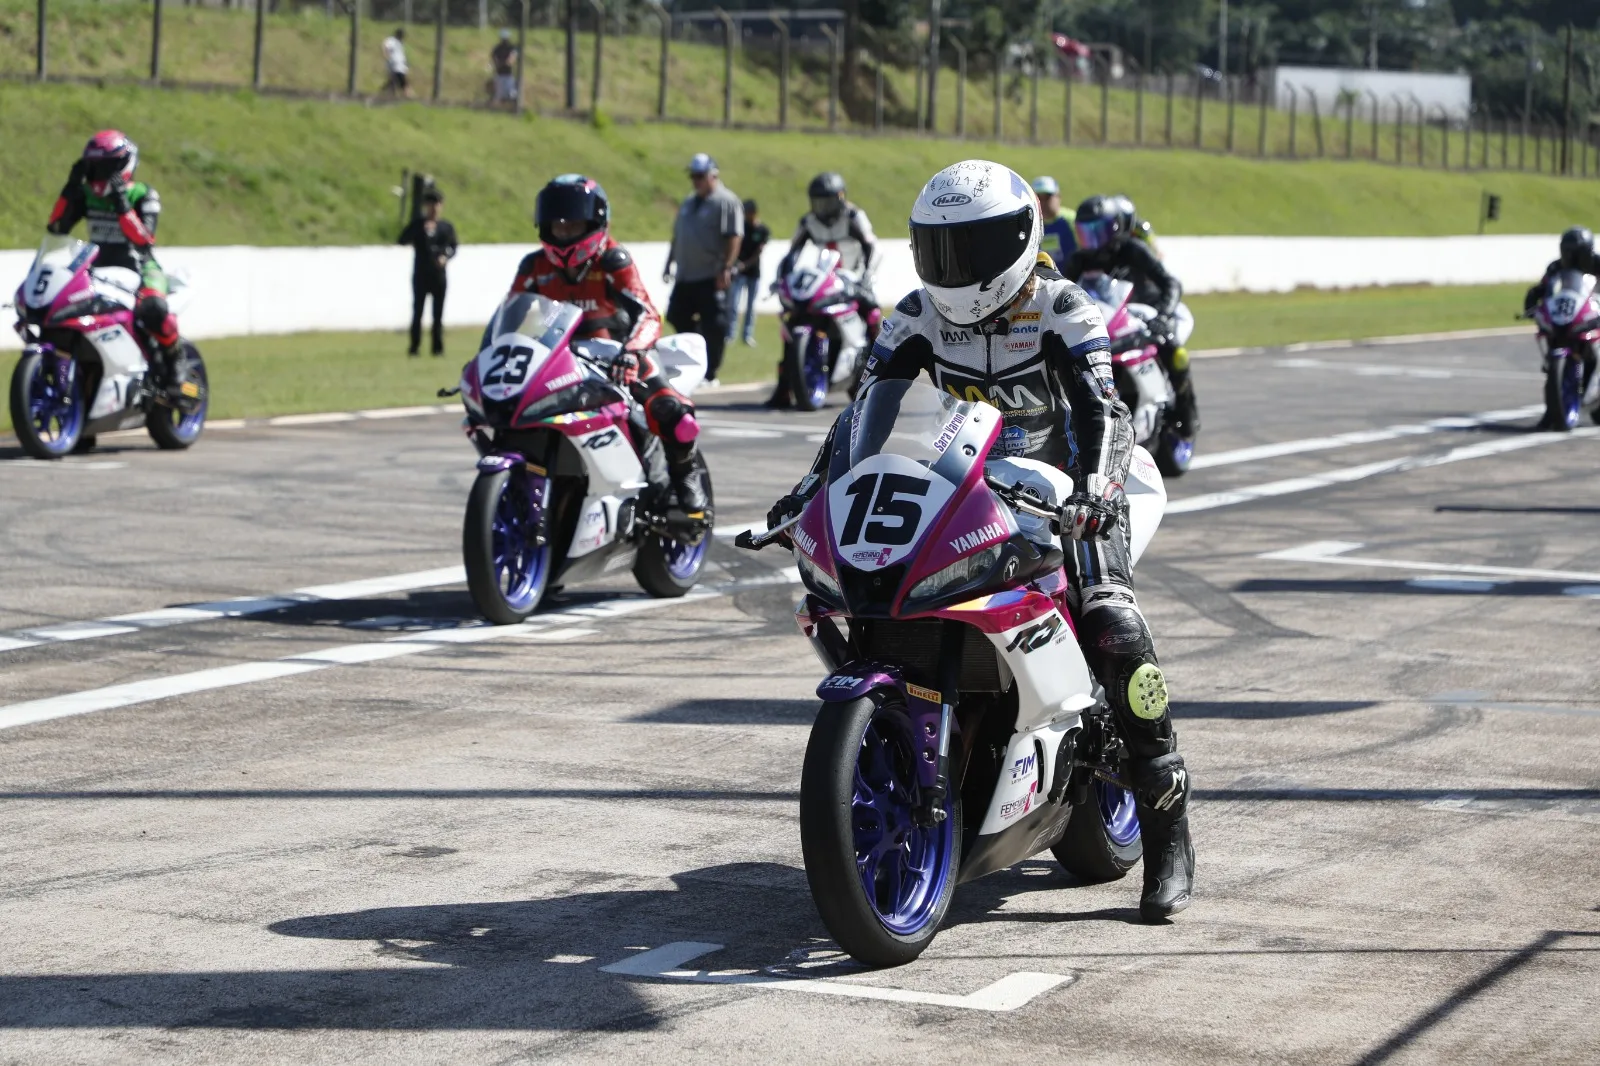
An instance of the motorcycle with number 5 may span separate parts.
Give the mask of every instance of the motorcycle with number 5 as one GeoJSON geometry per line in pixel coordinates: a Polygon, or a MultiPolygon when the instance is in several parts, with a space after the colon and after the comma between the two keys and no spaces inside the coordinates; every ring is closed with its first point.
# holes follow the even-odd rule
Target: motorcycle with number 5
{"type": "MultiPolygon", "coordinates": [[[[742,533],[735,542],[746,549],[784,541],[791,547],[806,591],[795,618],[828,672],[816,691],[823,703],[811,732],[801,777],[801,842],[810,889],[825,926],[844,950],[868,966],[896,965],[915,959],[932,941],[957,886],[1048,849],[1074,875],[1093,882],[1121,878],[1143,853],[1123,745],[1112,726],[1109,706],[1079,647],[1068,607],[1063,545],[1050,526],[1073,487],[1069,476],[1040,461],[992,456],[1003,423],[996,407],[956,398],[920,381],[881,380],[869,386],[835,424],[825,481],[800,514],[765,534],[742,533]]],[[[1137,447],[1126,488],[1135,561],[1153,536],[1165,507],[1164,480],[1147,452],[1137,447]]]]}
{"type": "MultiPolygon", "coordinates": [[[[476,606],[492,623],[513,624],[528,618],[551,588],[628,569],[646,592],[657,597],[683,596],[698,582],[711,536],[704,519],[687,516],[670,488],[663,448],[628,395],[612,383],[607,370],[623,350],[615,341],[576,339],[584,313],[576,306],[533,294],[515,294],[501,305],[484,331],[480,353],[464,366],[458,390],[467,413],[462,427],[480,454],[464,523],[463,552],[469,587],[476,606]]],[[[703,337],[681,333],[658,342],[655,355],[672,386],[686,396],[703,380],[707,363],[703,337]]],[[[712,498],[711,480],[702,458],[696,461],[707,500],[712,498]]]]}

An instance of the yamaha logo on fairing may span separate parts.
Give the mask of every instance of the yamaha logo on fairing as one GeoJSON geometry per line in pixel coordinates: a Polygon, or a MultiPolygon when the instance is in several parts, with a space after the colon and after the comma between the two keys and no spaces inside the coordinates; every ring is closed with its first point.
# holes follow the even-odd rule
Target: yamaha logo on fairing
{"type": "Polygon", "coordinates": [[[797,525],[790,530],[793,539],[803,553],[809,556],[815,553],[817,545],[816,540],[797,525]]]}
{"type": "Polygon", "coordinates": [[[942,208],[962,206],[972,203],[972,196],[962,192],[948,192],[935,197],[931,202],[931,206],[935,208],[942,208]]]}
{"type": "Polygon", "coordinates": [[[981,527],[967,534],[960,536],[948,543],[952,551],[958,553],[969,551],[993,540],[1002,539],[1006,536],[1006,527],[1000,523],[992,523],[981,527]]]}

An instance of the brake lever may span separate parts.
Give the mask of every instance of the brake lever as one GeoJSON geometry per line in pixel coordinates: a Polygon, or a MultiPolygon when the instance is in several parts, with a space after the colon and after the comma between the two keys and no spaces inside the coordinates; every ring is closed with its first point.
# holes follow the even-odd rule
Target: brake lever
{"type": "Polygon", "coordinates": [[[1056,510],[1050,508],[1048,502],[1033,491],[1020,483],[1010,486],[991,475],[985,474],[985,482],[1014,507],[1041,518],[1055,518],[1059,515],[1056,510]]]}
{"type": "Polygon", "coordinates": [[[796,514],[777,526],[760,533],[747,529],[736,535],[734,542],[736,547],[754,551],[759,551],[787,535],[789,529],[798,523],[802,515],[796,514]]]}
{"type": "Polygon", "coordinates": [[[460,394],[461,390],[459,385],[453,388],[442,388],[438,389],[436,394],[438,398],[449,398],[460,394]]]}

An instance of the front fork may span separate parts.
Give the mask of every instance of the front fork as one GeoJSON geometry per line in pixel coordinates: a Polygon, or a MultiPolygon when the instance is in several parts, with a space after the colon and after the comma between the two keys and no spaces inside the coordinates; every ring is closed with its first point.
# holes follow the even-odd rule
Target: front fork
{"type": "Polygon", "coordinates": [[[548,540],[546,517],[551,483],[546,468],[526,460],[522,455],[514,453],[492,453],[481,456],[477,464],[478,474],[492,474],[503,470],[510,471],[513,478],[520,476],[526,494],[527,508],[526,517],[531,545],[536,548],[544,546],[548,540]]]}

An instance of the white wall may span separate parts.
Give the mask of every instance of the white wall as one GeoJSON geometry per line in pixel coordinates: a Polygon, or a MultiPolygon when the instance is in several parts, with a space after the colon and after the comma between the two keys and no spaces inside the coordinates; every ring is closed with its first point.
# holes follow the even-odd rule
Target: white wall
{"type": "Polygon", "coordinates": [[[1414,121],[1416,102],[1421,102],[1427,119],[1432,120],[1439,106],[1452,118],[1459,119],[1469,114],[1471,101],[1471,80],[1467,74],[1380,71],[1352,68],[1285,67],[1276,68],[1274,79],[1274,102],[1279,110],[1288,110],[1290,97],[1287,86],[1293,86],[1300,95],[1299,107],[1302,112],[1310,112],[1304,89],[1309,88],[1316,93],[1322,114],[1326,117],[1332,113],[1340,93],[1351,92],[1361,96],[1357,109],[1358,117],[1370,118],[1371,98],[1363,95],[1370,90],[1381,102],[1380,114],[1390,121],[1396,107],[1395,95],[1402,98],[1406,120],[1414,121]]]}
{"type": "MultiPolygon", "coordinates": [[[[162,248],[161,260],[170,270],[186,272],[194,289],[181,321],[185,334],[194,338],[330,330],[397,330],[409,323],[411,251],[402,247],[261,248],[256,247],[162,248]]],[[[1425,238],[1161,237],[1167,262],[1190,292],[1289,291],[1299,287],[1336,288],[1405,284],[1478,284],[1537,280],[1556,249],[1556,236],[1511,235],[1425,238]]],[[[527,245],[473,245],[464,247],[451,267],[446,322],[454,326],[483,324],[506,291],[527,245]]],[[[887,305],[917,285],[906,239],[886,240],[876,290],[887,305]]],[[[666,250],[665,242],[641,242],[630,246],[658,305],[665,311],[667,290],[660,277],[666,250]]],[[[32,263],[31,251],[0,251],[0,291],[7,302],[32,263]]],[[[764,290],[785,250],[780,240],[764,257],[764,290]]],[[[0,330],[0,347],[17,348],[17,336],[8,328],[0,330]]],[[[759,310],[776,311],[776,299],[764,292],[759,310]]],[[[4,310],[0,315],[9,327],[13,314],[4,310]]]]}

